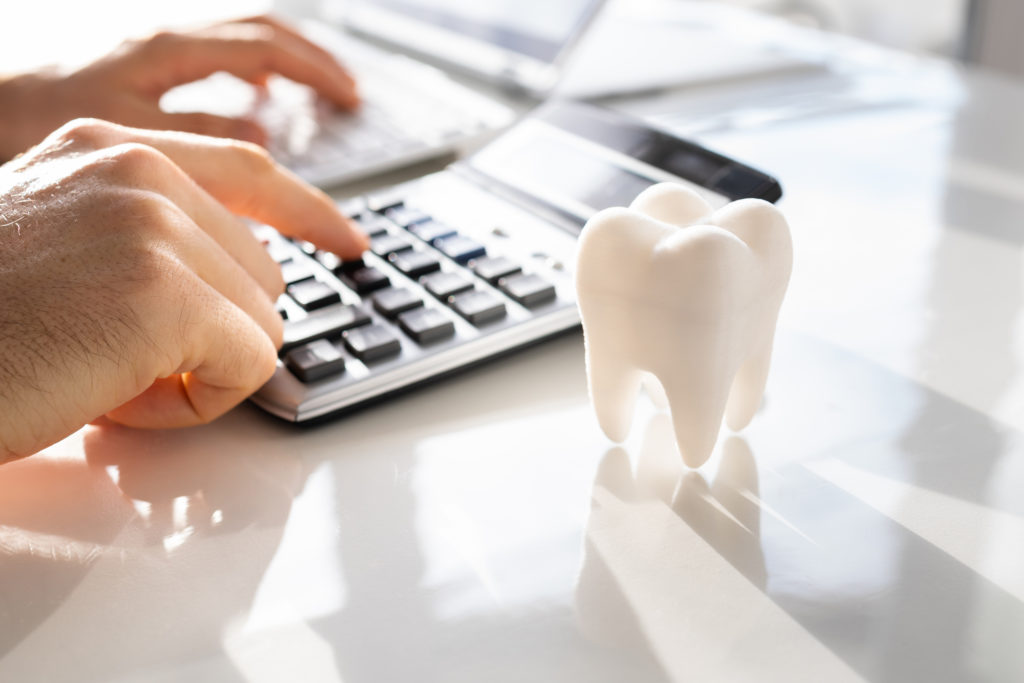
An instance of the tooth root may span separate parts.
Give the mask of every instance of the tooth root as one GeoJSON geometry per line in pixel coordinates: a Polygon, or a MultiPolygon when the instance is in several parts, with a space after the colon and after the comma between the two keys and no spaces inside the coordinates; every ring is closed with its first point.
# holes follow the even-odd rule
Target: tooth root
{"type": "Polygon", "coordinates": [[[645,372],[642,376],[642,385],[649,398],[657,410],[664,411],[669,409],[668,401],[663,388],[657,377],[649,372],[645,372]]]}
{"type": "Polygon", "coordinates": [[[658,373],[668,398],[677,443],[683,460],[687,466],[694,468],[701,466],[711,455],[719,433],[728,395],[728,373],[725,369],[704,367],[681,376],[678,371],[669,376],[664,373],[658,373]]]}
{"type": "Polygon", "coordinates": [[[754,351],[741,365],[733,381],[726,408],[726,424],[733,431],[741,430],[749,424],[760,407],[769,374],[774,332],[772,331],[765,342],[758,347],[754,351]]]}
{"type": "Polygon", "coordinates": [[[622,361],[622,354],[615,349],[602,346],[600,342],[594,343],[591,339],[596,335],[591,335],[587,340],[586,356],[588,377],[591,397],[600,427],[607,437],[616,442],[623,442],[628,436],[641,383],[641,372],[622,361]]]}

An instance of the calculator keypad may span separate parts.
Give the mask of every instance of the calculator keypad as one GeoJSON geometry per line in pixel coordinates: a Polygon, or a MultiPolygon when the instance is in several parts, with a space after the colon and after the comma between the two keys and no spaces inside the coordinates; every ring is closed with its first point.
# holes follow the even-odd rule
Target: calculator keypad
{"type": "Polygon", "coordinates": [[[287,287],[277,307],[284,321],[283,366],[300,382],[311,385],[337,378],[353,382],[420,350],[425,353],[457,343],[464,337],[483,334],[531,316],[534,310],[556,299],[556,286],[542,275],[531,271],[521,260],[507,255],[421,209],[396,200],[363,209],[352,216],[371,237],[370,249],[361,259],[343,260],[308,243],[280,238],[266,247],[281,265],[287,287]]]}

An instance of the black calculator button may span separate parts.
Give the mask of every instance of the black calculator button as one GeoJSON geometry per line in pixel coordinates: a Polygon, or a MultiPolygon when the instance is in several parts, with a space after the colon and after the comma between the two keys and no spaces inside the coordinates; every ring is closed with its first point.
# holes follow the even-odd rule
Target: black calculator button
{"type": "Polygon", "coordinates": [[[362,258],[357,258],[349,260],[343,260],[335,254],[321,250],[317,252],[315,256],[322,266],[336,274],[346,273],[366,266],[362,258]]]}
{"type": "Polygon", "coordinates": [[[393,266],[408,277],[415,279],[432,272],[438,271],[441,265],[437,256],[431,253],[422,251],[407,251],[394,254],[389,258],[393,266]]]}
{"type": "Polygon", "coordinates": [[[304,382],[311,382],[344,372],[345,368],[345,362],[344,358],[335,346],[326,340],[321,339],[293,349],[286,354],[284,361],[287,368],[299,379],[304,382]]]}
{"type": "Polygon", "coordinates": [[[337,205],[340,212],[349,218],[355,220],[366,213],[366,202],[360,197],[355,197],[339,203],[337,205]]]}
{"type": "Polygon", "coordinates": [[[386,234],[371,239],[370,249],[379,256],[385,258],[392,254],[412,248],[412,243],[405,238],[395,235],[386,234]]]}
{"type": "Polygon", "coordinates": [[[486,257],[477,260],[472,264],[475,273],[482,278],[491,284],[495,284],[499,279],[521,272],[521,268],[515,263],[504,257],[486,257]]]}
{"type": "Polygon", "coordinates": [[[366,207],[369,211],[382,213],[391,208],[402,206],[403,202],[401,196],[393,192],[383,192],[383,193],[365,198],[365,203],[366,207]]]}
{"type": "Polygon", "coordinates": [[[354,270],[343,275],[342,279],[344,283],[359,294],[364,294],[379,290],[390,286],[390,280],[386,274],[378,269],[373,267],[363,267],[354,270]]]}
{"type": "Polygon", "coordinates": [[[348,330],[342,336],[346,347],[361,360],[366,361],[376,360],[397,354],[402,349],[399,340],[390,329],[382,325],[371,325],[348,330]]]}
{"type": "Polygon", "coordinates": [[[387,219],[379,215],[371,213],[366,213],[358,221],[359,225],[368,236],[372,238],[378,237],[386,234],[391,224],[387,219]]]}
{"type": "Polygon", "coordinates": [[[304,259],[301,260],[295,260],[287,262],[281,265],[282,276],[286,284],[290,285],[307,280],[314,279],[314,273],[311,264],[304,259]]]}
{"type": "Polygon", "coordinates": [[[385,216],[394,223],[403,228],[407,228],[414,224],[430,220],[430,216],[421,210],[411,207],[405,205],[401,205],[385,210],[385,216]]]}
{"type": "Polygon", "coordinates": [[[333,306],[319,310],[302,319],[287,321],[284,325],[282,353],[308,342],[337,336],[346,330],[370,323],[370,319],[366,312],[355,306],[333,306]]]}
{"type": "Polygon", "coordinates": [[[532,308],[555,299],[556,295],[555,287],[545,280],[534,274],[516,275],[501,279],[498,283],[500,289],[517,302],[528,308],[532,308]]]}
{"type": "Polygon", "coordinates": [[[435,221],[431,220],[426,222],[414,224],[408,227],[409,232],[420,239],[432,244],[436,243],[439,240],[456,235],[456,230],[448,225],[435,221]]]}
{"type": "Polygon", "coordinates": [[[451,259],[461,264],[465,264],[473,259],[482,257],[486,255],[486,250],[484,246],[478,242],[468,237],[461,235],[457,235],[439,240],[433,245],[451,259]]]}
{"type": "Polygon", "coordinates": [[[473,288],[473,283],[465,277],[456,273],[438,272],[423,277],[420,281],[430,294],[440,299],[445,300],[450,296],[473,288]]]}
{"type": "Polygon", "coordinates": [[[316,280],[307,280],[288,286],[288,295],[307,311],[319,309],[341,301],[339,293],[323,282],[316,280]]]}
{"type": "Polygon", "coordinates": [[[393,318],[400,313],[423,305],[423,301],[412,291],[399,288],[388,288],[375,293],[372,298],[375,309],[383,315],[389,318],[393,318]]]}
{"type": "Polygon", "coordinates": [[[341,262],[339,267],[334,271],[338,274],[345,273],[350,273],[367,267],[365,261],[361,258],[354,258],[356,259],[346,260],[341,262]]]}
{"type": "Polygon", "coordinates": [[[442,312],[432,308],[417,308],[398,315],[398,321],[403,331],[420,344],[427,344],[447,339],[453,336],[455,331],[454,323],[449,319],[442,312]]]}
{"type": "Polygon", "coordinates": [[[454,310],[473,324],[478,326],[482,324],[503,318],[507,314],[505,303],[489,291],[475,290],[456,295],[449,298],[449,304],[454,310]]]}

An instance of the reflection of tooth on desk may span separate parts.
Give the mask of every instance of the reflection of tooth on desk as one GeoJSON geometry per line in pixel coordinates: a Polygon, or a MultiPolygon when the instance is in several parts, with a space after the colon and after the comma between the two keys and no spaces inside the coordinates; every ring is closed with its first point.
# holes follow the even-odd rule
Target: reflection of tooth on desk
{"type": "MultiPolygon", "coordinates": [[[[671,679],[679,680],[757,680],[762,672],[769,670],[781,681],[861,681],[852,670],[738,571],[709,544],[661,502],[651,500],[627,504],[605,489],[599,488],[593,493],[596,506],[586,535],[636,619],[640,635],[671,679]]],[[[581,607],[581,613],[600,611],[581,607]]]]}
{"type": "Polygon", "coordinates": [[[776,680],[859,680],[851,670],[764,593],[766,571],[760,536],[759,476],[752,452],[742,437],[731,437],[723,443],[716,476],[711,486],[699,472],[685,472],[677,457],[669,417],[658,413],[648,421],[634,473],[628,454],[623,447],[614,447],[604,456],[595,475],[591,514],[587,525],[585,555],[576,590],[577,612],[582,632],[600,643],[649,652],[671,680],[760,680],[762,671],[772,671],[776,680]],[[788,653],[808,651],[798,659],[788,653]],[[690,645],[683,654],[682,641],[690,645]]]}

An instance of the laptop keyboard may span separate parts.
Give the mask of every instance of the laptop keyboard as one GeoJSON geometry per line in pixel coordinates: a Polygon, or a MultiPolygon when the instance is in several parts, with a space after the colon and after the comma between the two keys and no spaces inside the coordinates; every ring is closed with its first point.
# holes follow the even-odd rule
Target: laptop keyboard
{"type": "Polygon", "coordinates": [[[511,122],[512,112],[503,105],[453,81],[436,69],[353,41],[346,46],[344,61],[357,75],[363,104],[354,112],[342,112],[316,96],[311,89],[280,77],[271,77],[266,89],[257,89],[226,74],[216,74],[204,80],[175,88],[161,99],[161,106],[168,111],[206,111],[224,116],[244,116],[256,119],[267,131],[269,152],[279,161],[311,183],[323,186],[345,182],[452,152],[455,146],[483,133],[496,130],[511,122]]]}
{"type": "Polygon", "coordinates": [[[371,237],[371,249],[360,259],[345,261],[306,242],[291,240],[269,230],[261,235],[271,256],[280,264],[287,288],[276,306],[284,321],[284,341],[279,355],[284,367],[301,382],[311,384],[344,376],[354,359],[373,374],[374,364],[399,355],[410,346],[425,350],[454,338],[460,320],[483,332],[507,319],[511,311],[539,312],[556,301],[556,287],[549,279],[476,239],[404,202],[393,201],[383,205],[365,209],[352,216],[371,237]]]}
{"type": "MultiPolygon", "coordinates": [[[[256,116],[268,131],[270,152],[281,162],[314,184],[327,184],[440,155],[452,149],[453,145],[510,123],[513,115],[505,106],[452,80],[438,70],[402,56],[388,53],[358,42],[348,42],[339,58],[357,75],[362,102],[358,112],[340,112],[331,105],[317,99],[309,89],[282,78],[272,78],[265,98],[259,104],[256,116]]],[[[330,35],[319,36],[330,46],[330,35]]]]}
{"type": "Polygon", "coordinates": [[[426,152],[451,142],[473,136],[490,127],[487,120],[473,115],[472,111],[454,108],[391,82],[379,80],[364,88],[364,103],[356,113],[339,112],[326,103],[311,101],[308,91],[290,93],[296,86],[283,80],[272,88],[270,98],[257,116],[269,133],[269,149],[274,157],[303,176],[313,179],[329,175],[341,175],[375,166],[386,159],[426,152]]]}

